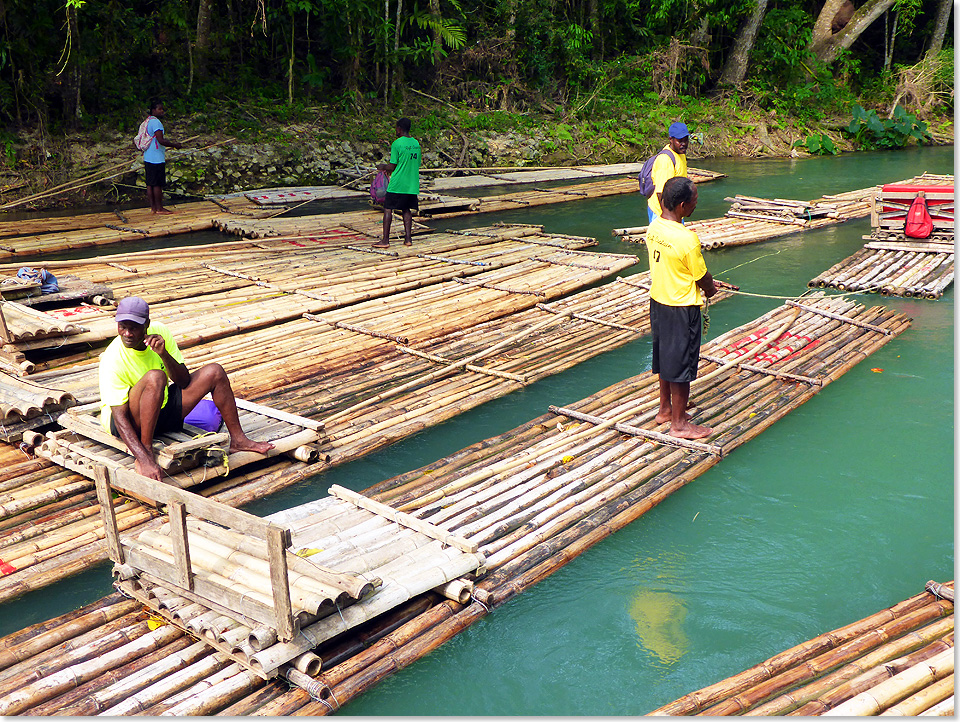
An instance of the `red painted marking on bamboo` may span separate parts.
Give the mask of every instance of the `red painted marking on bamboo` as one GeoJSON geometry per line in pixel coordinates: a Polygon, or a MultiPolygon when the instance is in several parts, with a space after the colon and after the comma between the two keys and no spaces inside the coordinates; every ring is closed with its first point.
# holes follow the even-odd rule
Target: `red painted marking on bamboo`
{"type": "Polygon", "coordinates": [[[18,570],[16,568],[0,559],[0,576],[10,574],[18,570]]]}

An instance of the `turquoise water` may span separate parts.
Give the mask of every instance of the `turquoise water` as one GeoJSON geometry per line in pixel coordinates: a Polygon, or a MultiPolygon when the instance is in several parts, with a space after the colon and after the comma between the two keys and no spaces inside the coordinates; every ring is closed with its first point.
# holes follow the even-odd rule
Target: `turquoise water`
{"type": "MultiPolygon", "coordinates": [[[[926,581],[954,578],[953,464],[954,291],[937,302],[865,296],[864,303],[894,306],[914,319],[913,327],[802,406],[645,515],[419,661],[343,708],[342,715],[561,715],[642,714],[698,688],[730,676],[793,645],[919,593],[926,581]]],[[[549,404],[566,404],[650,367],[650,342],[643,339],[462,415],[381,452],[336,469],[246,508],[261,515],[321,496],[332,482],[359,490],[544,414],[549,404]]],[[[804,199],[907,178],[923,171],[953,173],[952,147],[818,159],[691,161],[691,165],[723,171],[731,177],[703,186],[695,219],[722,215],[734,193],[804,199]]],[[[709,252],[705,260],[713,274],[758,294],[797,295],[809,279],[860,248],[870,224],[865,220],[752,245],[709,252]]],[[[543,207],[456,221],[460,227],[484,225],[496,220],[545,224],[546,230],[598,237],[602,251],[637,252],[642,261],[632,271],[645,270],[645,249],[614,240],[610,228],[644,224],[645,208],[631,196],[543,207]]],[[[109,592],[109,565],[0,607],[0,635],[68,610],[109,592]]],[[[711,308],[711,338],[778,305],[776,300],[738,297],[711,308]]]]}

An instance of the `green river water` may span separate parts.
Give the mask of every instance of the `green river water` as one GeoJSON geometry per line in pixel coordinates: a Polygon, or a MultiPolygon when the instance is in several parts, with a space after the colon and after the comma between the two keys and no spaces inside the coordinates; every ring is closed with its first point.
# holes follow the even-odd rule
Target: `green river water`
{"type": "MultiPolygon", "coordinates": [[[[341,709],[343,715],[641,715],[696,689],[732,675],[802,641],[864,617],[920,592],[927,580],[947,581],[954,577],[954,287],[937,301],[861,296],[863,303],[891,305],[914,318],[913,327],[803,405],[646,514],[423,658],[341,709]]],[[[650,367],[650,339],[642,339],[455,418],[381,452],[342,466],[246,508],[260,515],[318,498],[333,482],[359,490],[544,414],[549,404],[565,405],[650,367]]],[[[737,194],[806,199],[909,178],[921,172],[953,173],[954,149],[941,147],[796,160],[690,160],[693,166],[726,172],[730,177],[701,186],[696,219],[721,216],[730,205],[722,199],[737,194]]],[[[754,293],[788,297],[804,292],[807,281],[857,250],[870,229],[868,219],[755,244],[704,253],[712,274],[754,293]]],[[[626,274],[646,270],[645,249],[613,239],[611,228],[646,224],[646,210],[635,194],[479,216],[445,224],[445,228],[483,226],[498,220],[543,224],[547,231],[597,237],[600,251],[637,254],[642,260],[626,274]]],[[[111,591],[108,563],[88,572],[0,607],[0,636],[73,609],[111,591]]],[[[711,307],[710,339],[771,309],[778,300],[740,296],[711,307]]]]}

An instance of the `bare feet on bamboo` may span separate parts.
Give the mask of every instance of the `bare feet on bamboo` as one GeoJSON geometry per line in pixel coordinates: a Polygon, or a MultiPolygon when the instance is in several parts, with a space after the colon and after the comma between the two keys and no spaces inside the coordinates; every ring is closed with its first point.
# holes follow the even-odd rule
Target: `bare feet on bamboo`
{"type": "Polygon", "coordinates": [[[271,443],[267,442],[260,442],[254,441],[245,436],[240,439],[231,439],[230,452],[233,453],[243,451],[249,451],[265,455],[275,446],[271,443]]]}
{"type": "Polygon", "coordinates": [[[371,247],[376,248],[384,249],[389,247],[389,242],[382,240],[371,244],[371,247]]]}
{"type": "MultiPolygon", "coordinates": [[[[664,424],[672,421],[672,409],[668,406],[666,409],[662,408],[660,409],[654,419],[657,424],[664,424]]],[[[686,408],[688,410],[696,408],[694,401],[689,401],[686,408]]],[[[691,417],[689,413],[684,413],[684,421],[688,422],[691,417]]]]}
{"type": "Polygon", "coordinates": [[[702,426],[685,422],[683,425],[675,429],[672,425],[668,434],[674,437],[688,440],[692,440],[704,438],[708,436],[712,433],[712,427],[702,426]]]}

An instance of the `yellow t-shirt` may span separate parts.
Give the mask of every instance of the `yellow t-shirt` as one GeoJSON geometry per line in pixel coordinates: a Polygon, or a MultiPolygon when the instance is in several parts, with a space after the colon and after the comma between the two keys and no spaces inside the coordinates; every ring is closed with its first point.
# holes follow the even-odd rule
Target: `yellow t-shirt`
{"type": "MultiPolygon", "coordinates": [[[[677,153],[670,149],[676,159],[676,166],[672,160],[670,154],[661,152],[654,162],[651,172],[651,177],[655,186],[654,192],[648,199],[648,205],[658,217],[663,214],[657,194],[662,192],[664,184],[672,177],[687,177],[687,163],[685,154],[677,153]]],[[[669,145],[664,147],[669,148],[669,145]]]]}
{"type": "Polygon", "coordinates": [[[664,305],[673,306],[691,306],[700,304],[700,290],[695,283],[706,275],[707,269],[702,256],[700,242],[696,233],[677,222],[658,217],[650,224],[645,238],[651,272],[651,298],[664,305]]]}
{"type": "MultiPolygon", "coordinates": [[[[99,371],[99,381],[101,404],[101,424],[105,430],[110,431],[110,421],[111,407],[122,405],[128,401],[130,389],[150,370],[159,369],[169,376],[158,354],[148,347],[143,350],[128,349],[118,335],[100,356],[99,371]]],[[[147,327],[147,334],[159,334],[164,338],[166,350],[179,364],[184,362],[183,357],[169,329],[163,324],[154,322],[147,327]]],[[[168,402],[168,392],[164,389],[163,406],[168,402]]]]}

